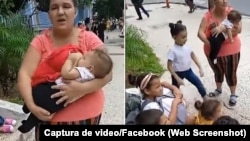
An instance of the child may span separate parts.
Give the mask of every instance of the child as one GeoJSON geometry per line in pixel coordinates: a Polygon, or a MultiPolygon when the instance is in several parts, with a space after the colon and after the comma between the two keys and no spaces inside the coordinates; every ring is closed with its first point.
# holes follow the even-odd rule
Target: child
{"type": "Polygon", "coordinates": [[[136,125],[170,125],[171,123],[171,122],[168,117],[166,117],[162,111],[157,109],[149,109],[151,110],[146,110],[139,113],[136,117],[136,125]]]}
{"type": "Polygon", "coordinates": [[[186,26],[181,23],[183,22],[179,21],[176,24],[172,23],[169,24],[171,34],[175,42],[174,46],[169,50],[168,55],[168,68],[172,76],[172,84],[176,86],[176,87],[180,87],[180,85],[184,85],[183,80],[185,78],[195,86],[198,90],[200,94],[203,98],[206,98],[206,91],[203,85],[200,80],[194,73],[191,68],[192,59],[198,67],[200,69],[199,70],[201,78],[204,74],[200,64],[199,63],[197,57],[189,46],[185,44],[187,40],[187,33],[186,26]]]}
{"type": "Polygon", "coordinates": [[[12,127],[16,125],[16,120],[9,118],[4,118],[0,116],[0,133],[12,133],[14,131],[14,127],[12,127]]]}
{"type": "MultiPolygon", "coordinates": [[[[34,86],[32,90],[32,93],[34,101],[37,105],[47,110],[51,113],[54,113],[58,111],[64,107],[63,103],[58,105],[55,101],[59,99],[53,99],[52,100],[51,95],[59,91],[51,89],[51,86],[55,84],[59,85],[63,85],[64,84],[62,79],[71,80],[75,80],[75,79],[81,82],[87,81],[91,80],[95,78],[102,78],[106,76],[111,70],[113,66],[112,60],[111,59],[109,55],[103,51],[99,50],[95,50],[83,55],[80,53],[73,53],[69,54],[67,59],[63,65],[61,71],[61,76],[63,77],[59,77],[56,81],[52,83],[47,83],[49,82],[39,84],[34,86]]],[[[23,133],[25,133],[29,131],[36,125],[40,122],[32,113],[25,122],[24,120],[22,125],[17,129],[23,133]]],[[[24,104],[23,109],[23,111],[28,114],[29,110],[24,104]]],[[[39,66],[38,69],[42,69],[39,66]]]]}
{"type": "Polygon", "coordinates": [[[196,7],[196,5],[195,5],[193,0],[185,0],[185,3],[189,6],[190,10],[189,9],[188,13],[193,13],[195,11],[196,7]]]}
{"type": "MultiPolygon", "coordinates": [[[[242,19],[241,15],[238,11],[234,10],[233,10],[231,11],[230,11],[227,17],[221,24],[218,28],[221,29],[226,29],[226,32],[219,33],[218,35],[211,35],[209,39],[211,48],[211,51],[209,57],[211,61],[215,64],[217,63],[217,61],[216,59],[221,47],[222,44],[227,38],[231,41],[229,42],[233,42],[233,38],[231,29],[236,25],[237,26],[241,20],[242,19]]],[[[216,24],[214,23],[210,25],[212,29],[216,27],[216,24]]]]}
{"type": "Polygon", "coordinates": [[[238,120],[233,118],[229,116],[223,116],[219,117],[216,121],[214,121],[213,125],[240,125],[239,121],[238,120]]]}
{"type": "Polygon", "coordinates": [[[197,101],[196,100],[194,107],[199,111],[196,117],[195,118],[195,125],[212,125],[215,120],[221,115],[222,107],[222,106],[221,102],[215,99],[208,99],[203,102],[197,101]]]}
{"type": "Polygon", "coordinates": [[[142,95],[141,107],[141,111],[144,111],[152,109],[157,109],[163,111],[164,115],[169,118],[170,124],[185,124],[186,120],[186,107],[183,102],[182,95],[182,94],[179,89],[172,85],[166,82],[162,82],[160,81],[160,77],[156,75],[151,73],[146,73],[148,74],[142,74],[138,76],[135,76],[129,75],[129,82],[131,85],[135,85],[138,89],[139,88],[142,95]]]}

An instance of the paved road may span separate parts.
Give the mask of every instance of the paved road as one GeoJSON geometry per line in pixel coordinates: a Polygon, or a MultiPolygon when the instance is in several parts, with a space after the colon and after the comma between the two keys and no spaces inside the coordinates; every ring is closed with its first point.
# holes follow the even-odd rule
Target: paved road
{"type": "MultiPolygon", "coordinates": [[[[146,9],[150,10],[150,18],[146,18],[146,15],[142,15],[144,19],[141,21],[136,20],[137,16],[135,11],[133,7],[129,7],[126,13],[126,17],[132,17],[126,19],[127,25],[131,24],[143,30],[145,34],[145,38],[161,61],[164,67],[166,67],[166,54],[168,50],[174,43],[170,34],[168,23],[171,22],[175,22],[181,19],[187,27],[188,31],[188,39],[187,43],[191,46],[198,57],[201,63],[205,73],[205,76],[201,79],[208,91],[208,92],[214,90],[214,81],[213,79],[214,75],[208,64],[207,60],[204,54],[203,47],[202,43],[197,37],[198,26],[204,14],[207,10],[199,9],[193,14],[188,14],[187,12],[188,8],[185,6],[172,4],[172,9],[165,9],[161,8],[165,4],[153,4],[151,5],[145,5],[146,9]]],[[[249,82],[250,75],[249,68],[250,70],[249,53],[250,36],[249,32],[250,28],[248,25],[250,21],[249,17],[244,17],[242,21],[243,23],[243,30],[240,36],[242,42],[241,55],[241,59],[238,70],[238,81],[237,94],[239,95],[238,102],[234,110],[223,109],[224,114],[230,115],[236,118],[243,124],[250,124],[250,110],[249,112],[250,102],[249,96],[250,90],[250,80],[249,82]]],[[[200,99],[197,89],[192,85],[189,82],[185,81],[185,86],[181,87],[188,105],[188,110],[191,115],[195,110],[193,105],[195,100],[200,99]]],[[[228,88],[224,82],[223,84],[223,94],[219,97],[226,105],[228,102],[230,93],[228,88]]],[[[163,80],[171,82],[171,78],[170,74],[167,70],[162,77],[163,80]]],[[[198,74],[197,68],[194,64],[193,70],[198,74]]]]}
{"type": "MultiPolygon", "coordinates": [[[[250,10],[248,10],[250,5],[250,0],[228,0],[229,4],[237,10],[239,10],[242,14],[246,15],[250,15],[250,10]]],[[[208,4],[208,0],[194,0],[194,1],[198,6],[205,7],[207,8],[208,4]]],[[[164,0],[144,0],[144,4],[157,3],[161,3],[166,1],[164,0]]],[[[175,3],[184,3],[184,0],[170,0],[170,2],[175,3]]],[[[130,3],[130,0],[125,0],[129,3],[130,3]]]]}

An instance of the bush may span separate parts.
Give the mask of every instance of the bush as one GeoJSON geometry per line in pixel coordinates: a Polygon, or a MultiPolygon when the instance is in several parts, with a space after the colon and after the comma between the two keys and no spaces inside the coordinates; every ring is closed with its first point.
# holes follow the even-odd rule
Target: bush
{"type": "Polygon", "coordinates": [[[17,75],[21,62],[23,56],[30,42],[34,35],[34,33],[32,29],[28,27],[23,18],[20,14],[15,14],[6,17],[7,20],[1,20],[6,22],[2,23],[0,23],[0,86],[2,89],[5,96],[9,96],[8,95],[13,88],[15,84],[17,79],[17,75]]]}
{"type": "MultiPolygon", "coordinates": [[[[126,33],[125,37],[126,43],[126,74],[140,74],[146,72],[151,72],[160,75],[165,71],[164,69],[159,62],[159,60],[155,54],[150,46],[143,37],[143,32],[137,28],[131,25],[129,25],[126,29],[126,33]]],[[[128,83],[126,83],[126,87],[128,87],[128,83]]]]}

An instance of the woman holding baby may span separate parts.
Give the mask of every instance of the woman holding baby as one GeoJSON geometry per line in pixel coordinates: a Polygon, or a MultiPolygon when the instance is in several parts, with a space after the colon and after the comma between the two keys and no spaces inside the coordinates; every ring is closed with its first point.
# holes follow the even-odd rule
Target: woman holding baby
{"type": "MultiPolygon", "coordinates": [[[[35,37],[32,41],[23,59],[18,77],[18,86],[25,103],[30,111],[38,118],[49,123],[58,124],[65,123],[63,124],[93,125],[99,123],[104,106],[104,92],[100,89],[112,79],[112,71],[102,79],[94,79],[94,80],[82,83],[74,80],[68,80],[64,82],[68,85],[53,86],[53,89],[57,89],[61,91],[54,94],[52,98],[60,97],[58,103],[66,102],[67,107],[53,115],[44,109],[36,105],[33,100],[31,92],[32,88],[31,87],[32,75],[40,63],[46,60],[53,51],[63,47],[68,44],[75,45],[80,48],[83,53],[86,53],[92,50],[99,49],[104,49],[102,41],[93,33],[74,26],[74,20],[76,16],[76,0],[50,0],[48,13],[52,24],[52,28],[35,37]]],[[[39,127],[36,127],[36,141],[40,140],[38,136],[39,127]]]]}
{"type": "Polygon", "coordinates": [[[240,38],[237,35],[241,33],[242,27],[242,22],[234,23],[233,26],[232,30],[233,38],[234,42],[230,42],[229,38],[223,42],[220,50],[217,57],[217,62],[215,65],[208,57],[211,49],[209,40],[207,39],[209,38],[211,34],[217,34],[223,32],[224,32],[225,28],[220,28],[220,24],[226,17],[227,19],[227,14],[233,9],[226,4],[228,4],[227,0],[214,0],[214,7],[204,15],[199,27],[198,36],[200,39],[204,44],[204,52],[208,59],[208,61],[214,73],[216,85],[216,89],[213,92],[209,93],[209,97],[214,97],[220,95],[222,92],[222,84],[224,80],[224,75],[226,78],[226,80],[231,92],[230,98],[229,101],[229,105],[232,106],[236,105],[237,101],[236,89],[237,83],[237,70],[240,58],[240,54],[241,44],[240,38]],[[212,30],[210,28],[212,24],[216,23],[217,27],[212,30]]]}

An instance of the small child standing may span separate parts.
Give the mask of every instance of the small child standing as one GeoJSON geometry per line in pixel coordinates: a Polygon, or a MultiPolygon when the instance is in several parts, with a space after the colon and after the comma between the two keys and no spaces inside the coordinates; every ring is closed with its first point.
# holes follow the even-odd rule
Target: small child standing
{"type": "Polygon", "coordinates": [[[199,111],[196,117],[195,118],[195,125],[212,125],[216,119],[217,121],[218,117],[220,117],[222,110],[222,106],[221,102],[215,99],[210,99],[206,100],[204,102],[196,101],[194,107],[199,111]]]}
{"type": "Polygon", "coordinates": [[[16,125],[16,120],[9,118],[4,118],[0,116],[0,133],[12,133],[14,131],[14,127],[12,126],[16,125]]]}
{"type": "Polygon", "coordinates": [[[200,69],[199,70],[201,78],[204,74],[201,66],[196,56],[192,50],[189,46],[185,44],[187,40],[187,33],[186,26],[181,23],[183,22],[179,21],[176,24],[172,23],[169,24],[171,34],[175,42],[174,46],[169,50],[168,55],[168,69],[170,72],[172,76],[172,84],[179,88],[181,86],[179,85],[184,85],[183,79],[185,78],[195,86],[198,90],[201,96],[204,98],[206,97],[206,91],[202,83],[199,78],[195,75],[191,68],[192,60],[193,60],[198,67],[200,69]]]}
{"type": "MultiPolygon", "coordinates": [[[[234,42],[232,32],[231,30],[233,27],[238,25],[242,18],[241,14],[237,11],[235,10],[231,10],[233,11],[230,11],[226,19],[220,24],[218,28],[223,30],[224,28],[225,30],[225,32],[222,32],[217,35],[214,35],[212,34],[209,39],[211,48],[211,51],[209,57],[211,61],[215,64],[217,63],[217,61],[216,59],[221,47],[222,43],[227,39],[231,40],[230,41],[230,42],[234,42]]],[[[210,27],[211,29],[216,28],[216,24],[214,23],[210,25],[210,27]]]]}

